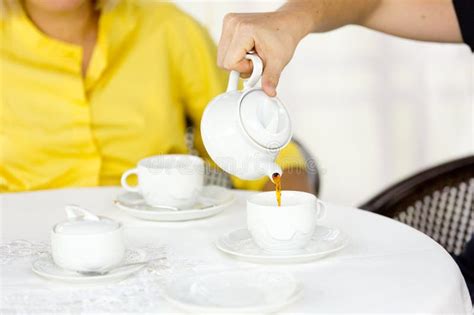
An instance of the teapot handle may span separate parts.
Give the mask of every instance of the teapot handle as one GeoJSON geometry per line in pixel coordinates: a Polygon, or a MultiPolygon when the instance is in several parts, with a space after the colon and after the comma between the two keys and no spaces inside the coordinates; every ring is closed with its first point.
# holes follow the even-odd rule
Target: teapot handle
{"type": "MultiPolygon", "coordinates": [[[[244,82],[244,89],[246,89],[254,87],[260,79],[262,75],[263,69],[263,61],[259,58],[257,54],[251,52],[245,55],[245,59],[251,60],[253,64],[253,70],[250,77],[244,82]]],[[[238,88],[238,82],[240,77],[240,73],[236,71],[231,71],[227,88],[227,92],[232,91],[236,91],[238,88]]]]}

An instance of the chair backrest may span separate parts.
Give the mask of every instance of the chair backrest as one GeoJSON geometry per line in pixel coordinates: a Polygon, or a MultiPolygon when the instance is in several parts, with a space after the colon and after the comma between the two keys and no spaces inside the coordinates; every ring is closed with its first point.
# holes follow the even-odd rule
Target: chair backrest
{"type": "Polygon", "coordinates": [[[411,226],[430,236],[452,254],[459,255],[462,251],[464,246],[471,238],[474,228],[474,156],[470,156],[437,166],[421,172],[392,186],[359,207],[374,212],[396,219],[411,226]]]}
{"type": "MultiPolygon", "coordinates": [[[[204,185],[214,185],[228,188],[232,188],[232,183],[229,174],[217,168],[212,166],[210,163],[206,162],[205,168],[204,185]]],[[[198,156],[199,155],[198,151],[194,148],[194,127],[191,126],[186,129],[185,140],[186,144],[189,154],[198,156]]]]}

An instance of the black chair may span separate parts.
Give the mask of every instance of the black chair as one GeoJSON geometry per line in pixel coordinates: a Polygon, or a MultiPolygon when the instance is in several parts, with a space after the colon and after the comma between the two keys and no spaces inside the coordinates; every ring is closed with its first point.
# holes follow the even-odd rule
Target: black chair
{"type": "Polygon", "coordinates": [[[469,156],[428,169],[406,179],[392,186],[359,207],[367,210],[389,217],[407,224],[428,235],[440,244],[451,254],[458,255],[462,252],[465,244],[469,241],[474,230],[474,156],[469,156]]]}
{"type": "MultiPolygon", "coordinates": [[[[314,187],[316,195],[319,195],[320,181],[319,172],[315,160],[310,153],[299,141],[293,140],[297,145],[306,162],[306,171],[310,180],[310,184],[314,187]]],[[[206,165],[205,184],[208,185],[215,185],[230,188],[232,187],[232,183],[229,175],[225,172],[208,164],[206,165]]],[[[194,147],[194,127],[189,126],[186,132],[186,137],[185,139],[189,154],[198,155],[197,151],[194,147]]]]}

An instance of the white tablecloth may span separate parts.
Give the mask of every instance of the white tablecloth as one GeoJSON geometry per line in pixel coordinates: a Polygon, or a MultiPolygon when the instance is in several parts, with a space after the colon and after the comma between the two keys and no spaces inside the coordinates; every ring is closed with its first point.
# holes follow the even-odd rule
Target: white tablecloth
{"type": "MultiPolygon", "coordinates": [[[[240,267],[290,271],[304,286],[304,298],[284,310],[289,313],[348,312],[385,312],[472,313],[471,303],[464,280],[456,264],[442,247],[423,234],[407,226],[381,216],[357,209],[329,204],[327,216],[323,224],[340,228],[350,236],[350,245],[337,254],[322,260],[304,264],[265,266],[238,261],[219,252],[213,243],[219,235],[245,226],[245,199],[249,192],[236,191],[237,201],[222,213],[212,218],[189,222],[165,223],[141,221],[126,215],[112,205],[112,201],[121,190],[117,188],[91,188],[58,190],[0,195],[1,217],[1,244],[21,239],[30,241],[41,247],[48,241],[50,228],[55,223],[64,219],[64,204],[74,203],[88,208],[99,214],[120,220],[124,223],[128,246],[133,247],[153,246],[164,249],[175,263],[169,266],[168,275],[190,269],[195,271],[240,267]]],[[[55,311],[103,312],[115,310],[99,307],[102,300],[118,307],[115,311],[130,312],[140,311],[169,313],[178,311],[161,298],[158,291],[150,289],[156,283],[136,282],[132,279],[101,289],[99,298],[84,297],[78,301],[73,299],[75,293],[88,294],[83,288],[45,280],[34,275],[31,271],[31,259],[10,259],[3,246],[1,270],[1,310],[5,313],[21,310],[31,312],[31,306],[46,314],[55,311]],[[51,292],[45,299],[44,292],[51,292]]]]}

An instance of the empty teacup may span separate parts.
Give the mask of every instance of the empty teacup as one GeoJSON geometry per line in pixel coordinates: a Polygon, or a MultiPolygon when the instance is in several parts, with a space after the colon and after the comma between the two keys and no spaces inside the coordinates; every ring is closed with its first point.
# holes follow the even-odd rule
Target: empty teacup
{"type": "Polygon", "coordinates": [[[148,205],[159,207],[170,207],[179,209],[183,209],[191,207],[195,204],[202,190],[203,185],[204,167],[204,161],[199,157],[188,155],[158,155],[141,160],[136,168],[127,171],[122,175],[121,184],[128,191],[140,193],[148,205]],[[130,186],[127,182],[127,177],[135,173],[138,177],[138,185],[134,187],[130,186]]]}
{"type": "Polygon", "coordinates": [[[64,269],[82,272],[108,270],[120,264],[124,257],[125,250],[123,236],[123,228],[122,224],[111,219],[103,217],[99,217],[80,207],[71,205],[66,207],[67,221],[61,222],[53,226],[51,233],[51,243],[52,257],[56,265],[64,269]]]}
{"type": "Polygon", "coordinates": [[[248,229],[255,243],[261,248],[268,251],[282,252],[298,250],[305,247],[310,241],[316,229],[317,221],[325,215],[325,205],[315,196],[308,193],[296,191],[282,191],[282,203],[279,207],[276,201],[274,192],[268,192],[258,193],[248,198],[247,203],[247,219],[248,229]]]}

